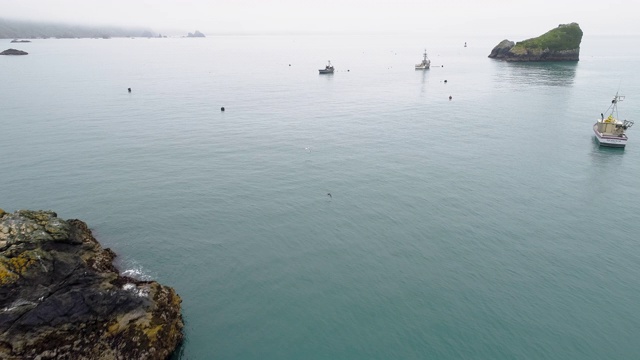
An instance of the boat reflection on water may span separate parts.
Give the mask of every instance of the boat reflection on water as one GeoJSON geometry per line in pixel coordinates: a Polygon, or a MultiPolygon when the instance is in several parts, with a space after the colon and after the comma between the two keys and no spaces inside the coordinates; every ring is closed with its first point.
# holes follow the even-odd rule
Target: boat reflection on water
{"type": "Polygon", "coordinates": [[[496,62],[496,66],[501,68],[496,70],[496,75],[500,77],[501,82],[511,83],[518,86],[524,85],[557,86],[572,86],[575,76],[578,62],[496,62]]]}

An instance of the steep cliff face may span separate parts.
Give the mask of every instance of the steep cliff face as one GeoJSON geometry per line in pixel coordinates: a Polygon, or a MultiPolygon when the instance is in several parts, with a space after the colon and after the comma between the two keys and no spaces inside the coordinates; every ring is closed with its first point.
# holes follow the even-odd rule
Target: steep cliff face
{"type": "Polygon", "coordinates": [[[180,312],[181,299],[173,289],[152,281],[140,281],[120,275],[112,263],[116,255],[109,249],[103,249],[92,235],[86,224],[79,220],[61,220],[54,212],[21,210],[11,214],[0,210],[0,359],[167,359],[181,341],[183,324],[180,312]]]}
{"type": "Polygon", "coordinates": [[[581,41],[583,35],[582,31],[577,23],[563,24],[538,37],[514,43],[505,39],[496,46],[488,57],[508,61],[578,61],[581,41]]]}

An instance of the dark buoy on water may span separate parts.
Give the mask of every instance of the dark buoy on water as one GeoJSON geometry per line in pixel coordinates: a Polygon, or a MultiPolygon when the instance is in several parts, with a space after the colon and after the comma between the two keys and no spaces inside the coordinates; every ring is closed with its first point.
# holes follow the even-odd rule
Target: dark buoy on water
{"type": "Polygon", "coordinates": [[[224,109],[226,108],[222,107],[219,109],[223,112],[226,110],[224,109]]]}
{"type": "Polygon", "coordinates": [[[132,92],[131,88],[128,88],[128,92],[131,93],[132,92]]]}
{"type": "Polygon", "coordinates": [[[447,83],[447,80],[445,78],[444,83],[447,83]]]}
{"type": "Polygon", "coordinates": [[[451,101],[452,100],[452,96],[449,96],[449,100],[451,101]]]}

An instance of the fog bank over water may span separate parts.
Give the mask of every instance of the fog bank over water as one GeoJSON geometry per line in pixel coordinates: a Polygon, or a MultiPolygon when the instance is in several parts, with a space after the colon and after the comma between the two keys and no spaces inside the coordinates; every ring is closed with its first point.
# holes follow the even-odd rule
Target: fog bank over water
{"type": "Polygon", "coordinates": [[[481,3],[469,0],[456,0],[445,2],[408,0],[367,2],[359,0],[308,2],[289,0],[270,2],[251,0],[221,0],[214,2],[199,0],[184,1],[170,0],[139,1],[69,0],[42,1],[38,0],[0,0],[0,7],[4,18],[93,25],[139,26],[152,28],[161,33],[180,34],[197,29],[206,33],[292,33],[401,32],[448,35],[492,35],[510,37],[524,35],[536,36],[562,23],[578,22],[587,35],[617,35],[640,34],[640,23],[634,20],[629,1],[605,2],[590,0],[580,2],[573,0],[560,2],[548,0],[534,1],[530,0],[514,3],[498,0],[488,0],[481,3]],[[603,15],[608,14],[615,10],[615,26],[611,26],[611,21],[603,21],[603,15]]]}

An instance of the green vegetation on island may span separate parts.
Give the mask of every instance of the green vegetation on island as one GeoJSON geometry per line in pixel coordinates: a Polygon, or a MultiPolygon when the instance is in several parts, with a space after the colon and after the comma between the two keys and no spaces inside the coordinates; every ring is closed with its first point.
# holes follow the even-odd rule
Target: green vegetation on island
{"type": "Polygon", "coordinates": [[[540,36],[515,43],[513,50],[514,51],[521,49],[548,49],[554,51],[570,50],[579,48],[583,34],[582,31],[577,23],[560,25],[556,28],[551,30],[540,36]]]}

